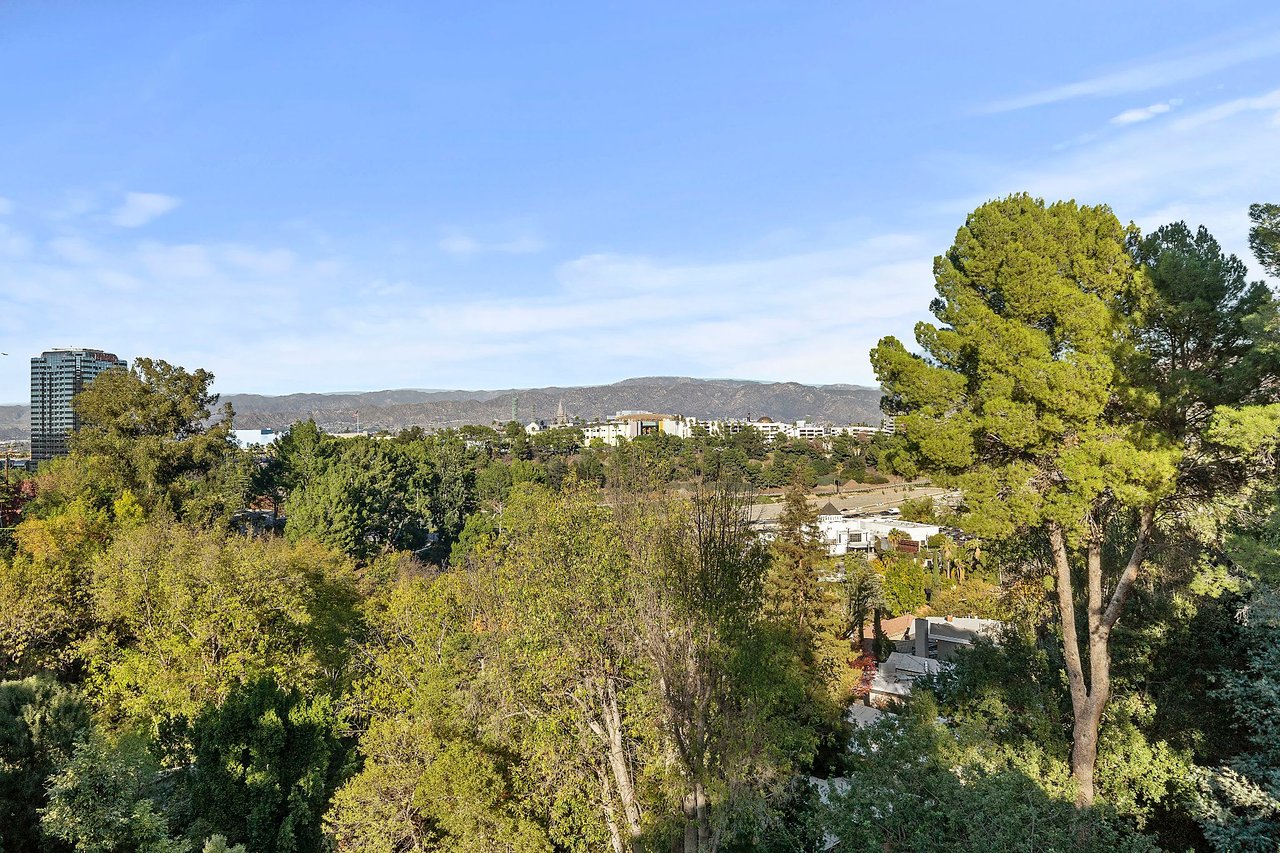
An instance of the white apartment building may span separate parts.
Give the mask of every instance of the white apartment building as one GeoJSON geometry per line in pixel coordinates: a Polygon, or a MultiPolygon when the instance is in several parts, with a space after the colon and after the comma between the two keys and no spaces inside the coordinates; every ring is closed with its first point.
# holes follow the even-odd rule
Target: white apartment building
{"type": "Polygon", "coordinates": [[[790,424],[775,422],[766,416],[756,420],[732,419],[708,422],[709,431],[728,436],[736,435],[748,428],[754,429],[766,438],[771,439],[779,435],[785,435],[789,437],[790,424]]]}
{"type": "Polygon", "coordinates": [[[620,439],[627,439],[627,425],[620,422],[608,421],[610,422],[589,424],[581,428],[584,439],[584,443],[589,444],[594,440],[598,439],[609,445],[616,445],[620,439]]]}
{"type": "Polygon", "coordinates": [[[597,438],[606,444],[615,445],[621,440],[632,440],[642,435],[657,434],[673,435],[680,438],[690,438],[697,420],[680,416],[637,411],[620,411],[604,423],[589,424],[581,428],[586,444],[597,438]]]}
{"type": "MultiPolygon", "coordinates": [[[[842,434],[868,436],[884,431],[880,428],[861,425],[837,427],[800,420],[790,423],[776,422],[766,417],[753,420],[737,419],[715,419],[701,420],[697,418],[640,411],[620,411],[606,421],[593,423],[581,427],[586,444],[597,438],[609,445],[615,445],[620,440],[630,440],[644,434],[661,433],[688,439],[699,426],[712,435],[732,436],[748,428],[754,429],[767,440],[774,440],[780,437],[810,440],[824,440],[842,434]]],[[[531,435],[550,426],[544,422],[533,422],[525,428],[531,435]]]]}
{"type": "Polygon", "coordinates": [[[876,427],[858,424],[830,428],[830,435],[851,435],[857,437],[871,438],[885,430],[880,427],[876,427]]]}
{"type": "Polygon", "coordinates": [[[811,423],[806,420],[798,420],[792,423],[775,422],[767,417],[751,421],[736,419],[703,422],[709,432],[734,435],[749,427],[759,432],[767,438],[781,436],[811,440],[823,440],[844,434],[868,438],[882,432],[889,431],[882,428],[860,425],[833,426],[824,424],[811,423]]]}

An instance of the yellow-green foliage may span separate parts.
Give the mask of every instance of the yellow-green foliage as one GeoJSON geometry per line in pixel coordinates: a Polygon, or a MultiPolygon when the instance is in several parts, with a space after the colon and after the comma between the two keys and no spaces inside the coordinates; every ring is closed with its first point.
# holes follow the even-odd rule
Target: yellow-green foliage
{"type": "Polygon", "coordinates": [[[89,630],[90,615],[87,565],[109,542],[111,526],[108,514],[79,497],[47,517],[32,516],[22,521],[14,531],[15,551],[9,559],[0,561],[0,675],[25,676],[44,670],[59,671],[71,666],[80,652],[79,645],[89,630]]]}
{"type": "Polygon", "coordinates": [[[312,542],[290,543],[194,529],[169,521],[156,520],[124,532],[92,565],[92,608],[99,629],[91,642],[91,688],[112,716],[150,722],[165,716],[194,716],[207,703],[219,704],[233,687],[267,674],[284,688],[295,687],[309,693],[337,685],[342,674],[348,638],[358,629],[355,576],[349,561],[312,542]]]}

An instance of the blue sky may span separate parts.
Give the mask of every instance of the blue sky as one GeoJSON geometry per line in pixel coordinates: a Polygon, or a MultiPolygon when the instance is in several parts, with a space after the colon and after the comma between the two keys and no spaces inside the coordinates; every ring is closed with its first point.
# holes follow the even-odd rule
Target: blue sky
{"type": "Polygon", "coordinates": [[[50,346],[89,345],[214,371],[219,391],[272,393],[389,388],[495,388],[594,383],[657,374],[870,384],[868,350],[884,333],[907,337],[932,297],[931,258],[946,249],[966,213],[984,200],[1017,191],[1104,204],[1148,230],[1176,218],[1207,225],[1231,251],[1246,255],[1247,204],[1280,199],[1280,12],[1273,2],[1108,4],[780,3],[74,3],[10,1],[0,5],[0,343],[0,401],[26,401],[29,357],[50,346]]]}

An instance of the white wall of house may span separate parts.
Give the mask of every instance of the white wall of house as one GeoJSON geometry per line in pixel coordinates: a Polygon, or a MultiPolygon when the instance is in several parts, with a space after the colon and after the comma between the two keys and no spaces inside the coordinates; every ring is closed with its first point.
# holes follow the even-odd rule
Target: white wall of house
{"type": "Polygon", "coordinates": [[[820,516],[817,523],[818,530],[831,556],[839,556],[853,552],[867,552],[873,549],[877,541],[888,539],[891,530],[899,530],[913,541],[923,544],[928,538],[941,532],[940,526],[907,522],[894,518],[880,516],[847,518],[831,516],[820,516]]]}

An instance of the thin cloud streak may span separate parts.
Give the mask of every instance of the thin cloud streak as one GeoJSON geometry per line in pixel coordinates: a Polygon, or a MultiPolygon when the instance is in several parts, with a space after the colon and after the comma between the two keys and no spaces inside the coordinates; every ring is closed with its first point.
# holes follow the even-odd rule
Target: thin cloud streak
{"type": "Polygon", "coordinates": [[[1176,122],[1175,129],[1181,131],[1189,131],[1205,125],[1216,123],[1243,113],[1262,111],[1280,111],[1280,88],[1259,96],[1238,98],[1201,111],[1176,122]]]}
{"type": "Polygon", "coordinates": [[[934,209],[958,217],[991,198],[1023,190],[1048,200],[1072,198],[1088,204],[1108,203],[1124,221],[1133,220],[1147,230],[1167,223],[1169,211],[1178,211],[1194,225],[1205,224],[1227,249],[1248,262],[1252,260],[1245,240],[1248,204],[1268,200],[1257,195],[1280,185],[1280,161],[1273,156],[1280,147],[1280,125],[1272,118],[1280,108],[1279,89],[1254,96],[1234,99],[1169,122],[1133,124],[1117,134],[1064,151],[1029,168],[1011,171],[1005,163],[991,162],[979,183],[980,191],[934,209]]]}
{"type": "Polygon", "coordinates": [[[1169,59],[1152,60],[1140,65],[1088,78],[1071,83],[989,103],[982,111],[986,113],[1003,113],[1083,98],[1095,98],[1138,93],[1174,83],[1180,83],[1252,61],[1280,54],[1280,31],[1223,48],[1206,50],[1169,59]]]}
{"type": "Polygon", "coordinates": [[[1183,102],[1179,99],[1173,99],[1167,102],[1152,104],[1146,107],[1125,110],[1111,119],[1110,123],[1114,125],[1125,125],[1143,122],[1169,112],[1183,102]]]}
{"type": "Polygon", "coordinates": [[[110,221],[115,225],[126,228],[136,228],[145,225],[177,207],[182,201],[174,196],[153,193],[128,192],[125,196],[125,201],[110,214],[110,221]]]}

